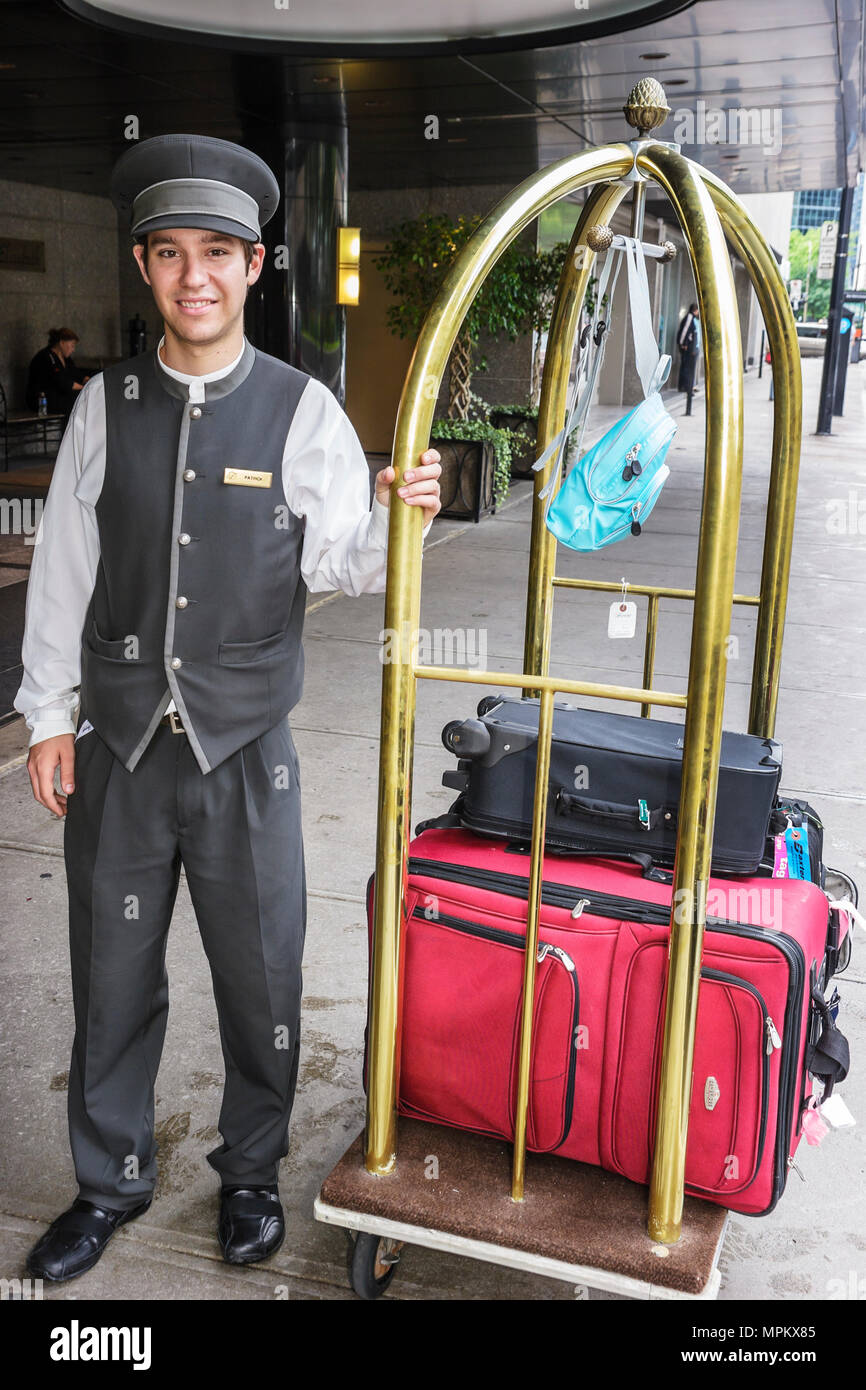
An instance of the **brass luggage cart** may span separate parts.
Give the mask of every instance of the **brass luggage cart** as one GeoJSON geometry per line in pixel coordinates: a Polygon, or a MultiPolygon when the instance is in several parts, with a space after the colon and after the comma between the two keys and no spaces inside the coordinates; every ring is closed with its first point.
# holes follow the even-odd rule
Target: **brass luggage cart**
{"type": "Polygon", "coordinates": [[[563,428],[573,343],[595,258],[612,242],[609,224],[621,201],[632,191],[632,236],[641,237],[647,182],[659,184],[673,207],[691,258],[703,328],[706,382],[705,472],[695,590],[629,585],[648,600],[643,687],[602,685],[548,675],[555,588],[619,589],[618,585],[556,576],[554,537],[546,530],[540,492],[550,477],[554,457],[539,474],[533,503],[523,671],[504,674],[419,664],[416,659],[421,573],[421,519],[415,508],[391,507],[384,625],[396,637],[383,674],[373,950],[369,1007],[367,1128],[324,1182],[315,1205],[316,1218],[357,1233],[350,1255],[350,1278],[357,1293],[374,1298],[388,1286],[401,1243],[419,1244],[634,1297],[714,1298],[719,1286],[718,1260],[728,1213],[683,1193],[696,1015],[718,775],[728,637],[733,603],[758,609],[748,732],[765,738],[774,734],[798,474],[801,428],[801,375],[795,325],[776,259],[741,203],[726,184],[651,133],[668,114],[663,89],[652,79],[642,80],[623,109],[638,138],[562,159],[531,176],[496,206],[461,252],[430,311],[413,354],[398,413],[393,454],[398,481],[426,447],[441,377],[465,313],[494,262],[527,224],[562,197],[591,184],[564,263],[549,334],[538,424],[538,457],[563,428]],[[525,1156],[534,992],[553,706],[556,693],[634,702],[646,716],[653,705],[685,709],[684,747],[657,1123],[648,1210],[646,1190],[612,1174],[548,1155],[525,1156]],[[515,1129],[508,1182],[508,1144],[407,1119],[397,1120],[401,1009],[401,926],[406,892],[416,680],[445,680],[516,689],[539,699],[539,732],[532,834],[515,1129]],[[742,358],[736,298],[726,238],[750,275],[767,328],[774,365],[774,427],[760,591],[753,595],[733,594],[742,477],[742,358]],[[660,599],[692,600],[694,606],[687,695],[651,688],[660,599]],[[429,1151],[434,1142],[440,1181],[428,1181],[429,1151]]]}

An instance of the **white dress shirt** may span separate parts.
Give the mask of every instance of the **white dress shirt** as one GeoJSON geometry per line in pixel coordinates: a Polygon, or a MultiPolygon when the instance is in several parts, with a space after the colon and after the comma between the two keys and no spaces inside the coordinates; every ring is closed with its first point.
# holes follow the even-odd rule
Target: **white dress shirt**
{"type": "MultiPolygon", "coordinates": [[[[36,537],[26,602],[25,632],[22,647],[24,678],[13,703],[31,730],[30,744],[75,730],[79,700],[81,632],[96,580],[100,551],[95,505],[102,490],[106,459],[106,416],[103,379],[97,374],[80,391],[63,437],[36,537]]],[[[353,426],[329,389],[312,377],[303,391],[286,439],[282,460],[282,490],[290,511],[305,520],[300,572],[310,592],[339,589],[352,596],[385,590],[389,508],[369,497],[369,466],[353,426]]],[[[158,365],[170,376],[188,386],[190,403],[205,401],[205,385],[233,372],[243,353],[221,370],[195,377],[168,367],[162,360],[163,337],[157,352],[158,365]]]]}

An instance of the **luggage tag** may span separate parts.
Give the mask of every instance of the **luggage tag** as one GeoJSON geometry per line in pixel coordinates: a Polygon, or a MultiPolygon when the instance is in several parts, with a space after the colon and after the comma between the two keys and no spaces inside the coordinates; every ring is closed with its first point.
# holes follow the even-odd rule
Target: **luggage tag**
{"type": "Polygon", "coordinates": [[[788,858],[785,831],[774,836],[774,861],[772,878],[785,878],[789,877],[788,868],[788,858]]]}
{"type": "Polygon", "coordinates": [[[819,1108],[821,1116],[832,1128],[839,1128],[850,1127],[856,1124],[855,1119],[841,1096],[834,1090],[831,1096],[819,1108]]]}
{"type": "Polygon", "coordinates": [[[627,585],[625,578],[622,578],[622,590],[620,599],[611,604],[608,623],[608,637],[613,638],[630,638],[634,636],[636,629],[637,607],[636,603],[632,601],[626,601],[627,585]]]}
{"type": "Polygon", "coordinates": [[[788,867],[788,877],[804,880],[811,880],[811,869],[806,826],[796,827],[789,821],[784,837],[786,846],[788,867]]]}

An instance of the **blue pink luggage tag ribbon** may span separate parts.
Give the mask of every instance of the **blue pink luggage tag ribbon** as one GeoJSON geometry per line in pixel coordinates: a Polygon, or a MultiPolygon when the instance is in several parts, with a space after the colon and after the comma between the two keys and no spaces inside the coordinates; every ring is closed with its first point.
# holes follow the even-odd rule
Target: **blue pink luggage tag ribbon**
{"type": "Polygon", "coordinates": [[[787,856],[788,878],[811,880],[811,869],[807,830],[805,826],[796,827],[789,823],[784,835],[787,856]]]}
{"type": "Polygon", "coordinates": [[[774,836],[774,861],[772,877],[777,878],[788,878],[806,880],[811,880],[811,865],[806,826],[795,827],[790,821],[785,831],[774,836]]]}

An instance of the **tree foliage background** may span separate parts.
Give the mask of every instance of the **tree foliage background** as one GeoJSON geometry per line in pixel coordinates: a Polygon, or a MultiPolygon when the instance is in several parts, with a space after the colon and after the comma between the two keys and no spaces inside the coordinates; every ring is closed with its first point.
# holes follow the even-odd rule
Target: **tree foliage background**
{"type": "MultiPolygon", "coordinates": [[[[486,359],[477,355],[482,333],[515,341],[519,335],[534,330],[541,333],[548,328],[556,289],[567,249],[565,241],[542,253],[519,238],[512,241],[491,269],[467,313],[450,359],[449,416],[466,420],[471,402],[472,373],[486,369],[486,359]]],[[[465,243],[484,218],[480,216],[452,218],[446,215],[426,215],[402,223],[393,231],[383,252],[374,259],[388,288],[398,300],[388,308],[386,318],[391,331],[401,337],[417,337],[427,313],[447,273],[465,243]]],[[[532,369],[531,396],[536,400],[541,376],[537,351],[532,369]]]]}
{"type": "Polygon", "coordinates": [[[803,294],[797,314],[800,320],[813,322],[826,319],[829,309],[831,281],[817,279],[817,268],[820,237],[820,228],[815,227],[802,234],[798,229],[791,231],[789,245],[790,279],[800,279],[803,284],[803,294]]]}

